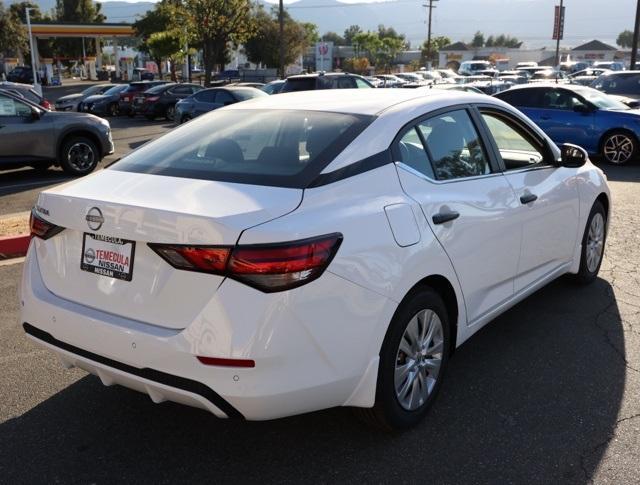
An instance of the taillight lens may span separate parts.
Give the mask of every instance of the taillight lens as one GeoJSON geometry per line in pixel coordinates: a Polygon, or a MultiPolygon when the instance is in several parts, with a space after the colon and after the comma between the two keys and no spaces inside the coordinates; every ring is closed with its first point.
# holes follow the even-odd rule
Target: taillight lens
{"type": "Polygon", "coordinates": [[[53,109],[53,105],[48,101],[49,100],[43,99],[40,105],[46,109],[51,110],[53,109]]]}
{"type": "Polygon", "coordinates": [[[229,277],[265,292],[273,292],[291,289],[305,284],[319,277],[324,271],[335,255],[342,241],[342,234],[337,233],[313,238],[285,243],[250,245],[240,245],[233,247],[194,246],[149,244],[152,249],[175,268],[216,274],[229,277]]]}
{"type": "Polygon", "coordinates": [[[159,100],[161,98],[158,96],[153,96],[149,97],[146,97],[145,100],[147,102],[154,102],[159,100]]]}
{"type": "Polygon", "coordinates": [[[30,215],[30,233],[31,237],[38,237],[45,240],[50,238],[64,230],[64,227],[58,226],[51,223],[39,217],[32,211],[30,215]]]}

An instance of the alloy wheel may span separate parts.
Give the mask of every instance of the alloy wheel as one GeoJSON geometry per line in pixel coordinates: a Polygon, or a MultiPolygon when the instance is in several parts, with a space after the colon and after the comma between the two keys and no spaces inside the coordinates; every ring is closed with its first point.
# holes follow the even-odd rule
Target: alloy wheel
{"type": "Polygon", "coordinates": [[[591,222],[588,233],[586,247],[586,259],[587,269],[592,273],[596,271],[600,263],[603,254],[605,225],[603,215],[597,212],[592,219],[591,222]]]}
{"type": "Polygon", "coordinates": [[[634,141],[629,136],[622,134],[614,134],[606,139],[603,149],[604,156],[608,162],[615,164],[623,164],[629,161],[633,154],[634,150],[634,141]]]}
{"type": "Polygon", "coordinates": [[[405,330],[400,342],[396,357],[394,380],[397,400],[404,410],[414,411],[424,404],[433,390],[439,375],[443,357],[444,341],[442,322],[434,311],[426,309],[417,313],[410,321],[405,330]]]}
{"type": "Polygon", "coordinates": [[[95,161],[96,156],[92,147],[84,142],[75,142],[69,149],[67,153],[67,160],[70,166],[79,172],[85,171],[93,166],[95,161]]]}

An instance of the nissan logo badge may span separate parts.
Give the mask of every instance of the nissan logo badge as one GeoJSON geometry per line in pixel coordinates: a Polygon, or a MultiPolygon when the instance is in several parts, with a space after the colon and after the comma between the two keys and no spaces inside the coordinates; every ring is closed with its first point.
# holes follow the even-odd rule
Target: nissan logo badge
{"type": "Polygon", "coordinates": [[[88,212],[85,218],[88,224],[88,226],[91,230],[95,231],[99,230],[102,226],[104,222],[104,218],[102,213],[100,209],[96,207],[92,207],[88,212]]]}

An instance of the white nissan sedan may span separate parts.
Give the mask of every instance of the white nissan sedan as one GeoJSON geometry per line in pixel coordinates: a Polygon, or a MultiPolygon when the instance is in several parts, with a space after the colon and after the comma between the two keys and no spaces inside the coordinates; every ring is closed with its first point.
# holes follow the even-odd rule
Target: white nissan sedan
{"type": "Polygon", "coordinates": [[[337,406],[357,407],[371,421],[390,430],[411,427],[423,417],[439,391],[452,351],[492,319],[557,277],[569,272],[578,283],[596,279],[602,259],[610,211],[610,196],[604,174],[590,163],[583,149],[568,144],[558,149],[542,131],[511,106],[487,96],[443,91],[426,95],[410,90],[324,90],[266,97],[224,108],[197,119],[144,146],[100,172],[41,193],[31,216],[32,236],[22,280],[22,322],[29,337],[58,354],[65,367],[77,366],[98,376],[105,385],[120,384],[147,394],[155,402],[174,401],[206,409],[217,416],[265,420],[337,406]]]}

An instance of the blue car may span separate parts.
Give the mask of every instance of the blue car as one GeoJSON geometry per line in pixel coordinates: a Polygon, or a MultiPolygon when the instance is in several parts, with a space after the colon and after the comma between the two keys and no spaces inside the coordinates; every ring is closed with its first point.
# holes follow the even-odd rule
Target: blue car
{"type": "Polygon", "coordinates": [[[633,109],[602,92],[585,86],[549,84],[518,86],[494,95],[522,111],[532,120],[557,144],[570,143],[582,146],[591,155],[600,156],[608,162],[614,164],[623,164],[635,159],[638,155],[640,132],[640,111],[633,109]]]}

